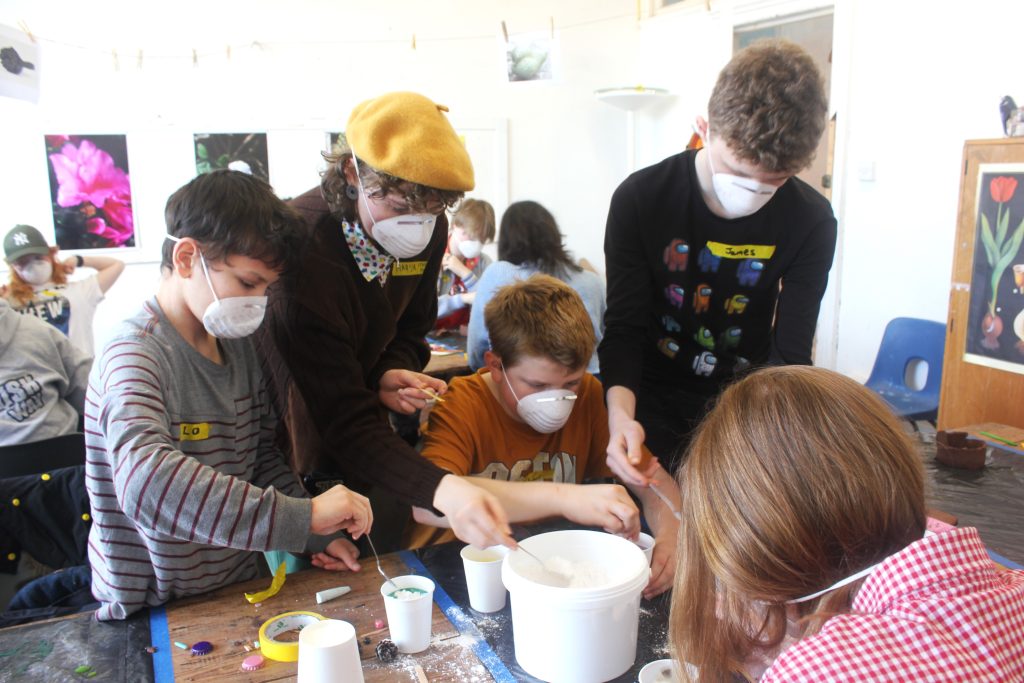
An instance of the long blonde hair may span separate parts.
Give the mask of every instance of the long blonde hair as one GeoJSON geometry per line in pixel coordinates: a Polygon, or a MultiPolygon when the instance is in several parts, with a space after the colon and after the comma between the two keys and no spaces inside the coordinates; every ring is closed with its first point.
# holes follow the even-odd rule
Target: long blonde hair
{"type": "MultiPolygon", "coordinates": [[[[813,593],[879,561],[923,536],[925,526],[924,481],[921,460],[889,408],[872,392],[851,379],[823,369],[789,365],[761,370],[729,387],[698,430],[678,476],[684,505],[669,633],[674,656],[699,667],[700,682],[732,680],[756,650],[778,647],[787,631],[786,601],[813,593]]],[[[804,636],[817,631],[828,616],[847,611],[862,580],[798,606],[804,636]]]]}
{"type": "MultiPolygon", "coordinates": [[[[24,306],[34,298],[34,286],[24,281],[16,271],[12,264],[10,264],[10,284],[6,293],[6,297],[13,307],[24,306]]],[[[56,257],[58,247],[50,247],[49,259],[52,265],[52,274],[50,280],[54,285],[64,285],[67,281],[67,276],[63,264],[56,257]]]]}

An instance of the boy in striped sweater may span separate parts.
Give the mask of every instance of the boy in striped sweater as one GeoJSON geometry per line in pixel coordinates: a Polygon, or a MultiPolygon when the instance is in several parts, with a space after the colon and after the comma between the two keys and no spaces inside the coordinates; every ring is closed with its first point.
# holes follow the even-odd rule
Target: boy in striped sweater
{"type": "Polygon", "coordinates": [[[162,279],[157,293],[132,317],[122,323],[93,366],[86,399],[87,483],[93,519],[89,542],[93,594],[100,602],[97,619],[122,619],[140,609],[258,576],[259,550],[315,551],[314,564],[331,569],[358,569],[356,546],[344,539],[319,538],[343,530],[357,538],[369,530],[373,518],[367,499],[339,485],[310,500],[273,441],[276,420],[249,335],[262,322],[266,289],[291,265],[301,220],[262,181],[236,171],[219,171],[199,176],[173,194],[166,207],[167,237],[162,254],[162,279]]]}

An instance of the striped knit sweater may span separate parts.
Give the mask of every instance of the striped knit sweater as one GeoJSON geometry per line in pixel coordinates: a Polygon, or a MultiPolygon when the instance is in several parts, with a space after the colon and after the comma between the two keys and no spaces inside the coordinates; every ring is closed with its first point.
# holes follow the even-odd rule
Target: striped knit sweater
{"type": "Polygon", "coordinates": [[[102,604],[97,619],[122,619],[143,607],[160,605],[173,598],[201,593],[255,576],[260,556],[252,551],[279,550],[302,551],[310,536],[311,503],[272,442],[276,421],[263,388],[259,363],[250,340],[220,340],[224,365],[213,363],[189,345],[166,319],[154,298],[135,316],[124,322],[93,366],[86,399],[86,478],[93,519],[89,542],[93,594],[102,604]]]}

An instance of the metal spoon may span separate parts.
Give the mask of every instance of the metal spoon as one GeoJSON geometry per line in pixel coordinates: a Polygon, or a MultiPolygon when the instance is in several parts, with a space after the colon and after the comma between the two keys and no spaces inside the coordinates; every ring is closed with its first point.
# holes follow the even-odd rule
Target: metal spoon
{"type": "Polygon", "coordinates": [[[397,591],[399,588],[389,576],[384,572],[377,552],[369,535],[367,533],[366,538],[368,543],[374,555],[379,573],[385,578],[386,582],[391,584],[397,591]]]}

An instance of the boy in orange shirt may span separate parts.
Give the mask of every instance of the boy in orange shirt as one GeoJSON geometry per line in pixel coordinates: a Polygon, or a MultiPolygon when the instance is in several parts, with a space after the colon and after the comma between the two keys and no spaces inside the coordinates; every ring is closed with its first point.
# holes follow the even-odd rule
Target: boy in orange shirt
{"type": "MultiPolygon", "coordinates": [[[[578,294],[569,286],[547,275],[537,275],[501,289],[484,310],[492,346],[485,354],[485,365],[475,375],[453,379],[443,400],[431,412],[425,434],[424,457],[495,495],[505,508],[510,522],[526,522],[557,516],[633,538],[639,533],[639,511],[622,485],[577,486],[585,479],[611,476],[604,459],[608,436],[607,415],[599,381],[585,371],[595,346],[592,323],[578,294]]],[[[656,540],[651,580],[644,593],[649,599],[670,587],[674,575],[677,520],[649,487],[631,487],[641,504],[656,540]]],[[[449,534],[429,527],[447,527],[447,521],[422,508],[413,508],[415,524],[409,532],[410,545],[419,546],[444,540],[449,534]]],[[[644,469],[655,486],[679,508],[678,486],[646,451],[644,469]]]]}

